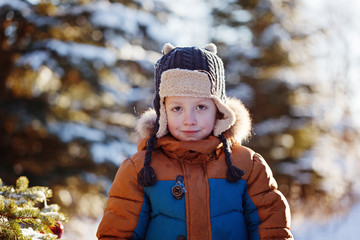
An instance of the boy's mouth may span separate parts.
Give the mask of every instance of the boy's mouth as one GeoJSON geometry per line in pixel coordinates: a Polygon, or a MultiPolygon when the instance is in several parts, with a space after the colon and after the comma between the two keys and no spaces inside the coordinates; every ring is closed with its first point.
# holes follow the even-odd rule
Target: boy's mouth
{"type": "Polygon", "coordinates": [[[182,133],[189,134],[194,134],[200,131],[196,130],[185,130],[181,132],[184,132],[182,133]]]}

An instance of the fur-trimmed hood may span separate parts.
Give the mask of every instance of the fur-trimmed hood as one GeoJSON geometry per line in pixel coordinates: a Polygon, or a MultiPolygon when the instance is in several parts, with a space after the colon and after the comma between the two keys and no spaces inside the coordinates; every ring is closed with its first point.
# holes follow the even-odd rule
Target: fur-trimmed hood
{"type": "MultiPolygon", "coordinates": [[[[235,98],[227,98],[226,104],[230,107],[235,114],[236,118],[235,124],[225,131],[225,137],[230,140],[234,143],[240,144],[250,137],[252,125],[250,115],[248,111],[241,101],[235,98]]],[[[142,114],[139,119],[137,123],[136,130],[138,135],[140,139],[148,139],[151,135],[155,133],[156,118],[156,114],[155,110],[151,108],[142,114]]]]}

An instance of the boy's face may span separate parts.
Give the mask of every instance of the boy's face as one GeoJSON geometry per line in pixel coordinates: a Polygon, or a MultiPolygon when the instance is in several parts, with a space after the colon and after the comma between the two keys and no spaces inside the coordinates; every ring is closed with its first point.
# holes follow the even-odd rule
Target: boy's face
{"type": "Polygon", "coordinates": [[[209,98],[183,97],[165,97],[165,107],[167,115],[168,128],[170,132],[173,136],[179,140],[188,141],[192,141],[205,139],[210,135],[213,130],[216,118],[217,108],[213,100],[209,98]]]}

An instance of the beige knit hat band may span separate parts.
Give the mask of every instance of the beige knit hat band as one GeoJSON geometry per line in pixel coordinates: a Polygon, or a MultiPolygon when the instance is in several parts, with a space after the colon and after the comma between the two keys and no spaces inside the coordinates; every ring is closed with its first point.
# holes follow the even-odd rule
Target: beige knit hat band
{"type": "Polygon", "coordinates": [[[169,96],[181,96],[202,97],[206,97],[211,98],[210,88],[211,90],[211,84],[208,77],[206,73],[194,70],[178,69],[171,69],[164,72],[161,77],[160,90],[159,88],[160,99],[169,96]]]}
{"type": "Polygon", "coordinates": [[[165,97],[175,96],[194,97],[199,97],[212,98],[214,101],[219,111],[223,114],[223,118],[216,121],[214,128],[214,135],[217,136],[231,127],[235,123],[236,117],[232,110],[222,101],[218,97],[211,94],[211,84],[208,76],[205,72],[201,71],[181,69],[169,69],[171,70],[164,71],[161,76],[161,81],[159,90],[160,100],[160,108],[159,129],[157,133],[158,138],[164,136],[168,133],[166,112],[164,102],[165,97]]]}

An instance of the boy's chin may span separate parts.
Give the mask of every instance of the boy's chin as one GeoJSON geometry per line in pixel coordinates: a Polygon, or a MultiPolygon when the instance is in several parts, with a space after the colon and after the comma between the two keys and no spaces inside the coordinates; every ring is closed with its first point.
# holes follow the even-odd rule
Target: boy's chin
{"type": "Polygon", "coordinates": [[[181,141],[197,141],[206,139],[209,135],[207,134],[201,134],[201,132],[193,132],[189,133],[185,133],[177,134],[173,135],[175,138],[181,141]]]}

